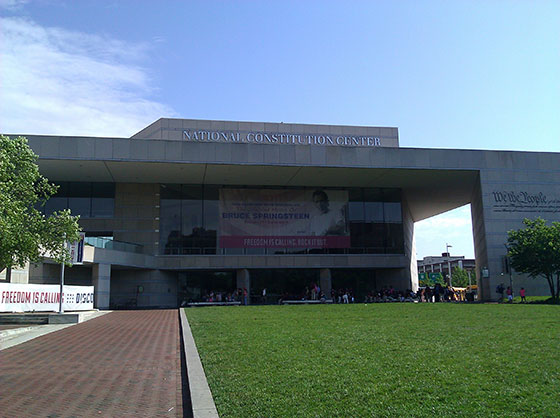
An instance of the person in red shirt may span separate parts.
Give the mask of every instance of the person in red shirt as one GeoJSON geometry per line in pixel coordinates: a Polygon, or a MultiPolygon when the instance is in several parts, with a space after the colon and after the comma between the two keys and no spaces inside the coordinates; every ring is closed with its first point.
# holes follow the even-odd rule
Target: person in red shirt
{"type": "Polygon", "coordinates": [[[520,293],[519,292],[521,299],[521,303],[527,303],[526,298],[526,292],[524,288],[521,288],[520,293]]]}
{"type": "Polygon", "coordinates": [[[508,303],[512,303],[513,301],[513,292],[511,288],[511,287],[508,286],[506,290],[506,294],[508,299],[508,303]]]}

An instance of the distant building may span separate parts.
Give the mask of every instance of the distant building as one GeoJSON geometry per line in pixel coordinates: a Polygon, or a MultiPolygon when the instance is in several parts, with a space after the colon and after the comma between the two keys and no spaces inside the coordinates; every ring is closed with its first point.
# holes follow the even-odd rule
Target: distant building
{"type": "Polygon", "coordinates": [[[451,256],[450,253],[442,253],[442,256],[427,256],[417,262],[418,268],[418,273],[441,273],[445,280],[448,280],[450,268],[451,270],[451,275],[456,268],[460,268],[463,269],[472,275],[472,280],[473,284],[476,284],[476,263],[475,259],[467,259],[463,256],[451,256]]]}

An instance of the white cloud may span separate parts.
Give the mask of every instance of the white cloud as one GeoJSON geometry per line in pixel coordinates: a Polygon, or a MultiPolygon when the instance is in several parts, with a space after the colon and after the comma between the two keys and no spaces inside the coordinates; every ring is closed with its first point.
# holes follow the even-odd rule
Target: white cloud
{"type": "Polygon", "coordinates": [[[428,219],[415,223],[415,233],[417,258],[421,259],[426,256],[434,256],[441,255],[446,249],[446,244],[452,245],[450,251],[452,255],[463,255],[469,258],[474,258],[474,252],[471,217],[470,204],[462,207],[428,219]]]}
{"type": "Polygon", "coordinates": [[[1,62],[0,79],[1,84],[0,103],[0,131],[4,133],[109,136],[130,136],[161,116],[176,116],[171,108],[148,98],[153,91],[148,73],[137,63],[146,57],[148,49],[147,45],[129,43],[101,36],[69,31],[59,28],[45,28],[23,18],[2,18],[0,22],[3,34],[3,41],[0,45],[1,62]]]}
{"type": "Polygon", "coordinates": [[[24,4],[28,3],[29,0],[0,0],[0,9],[12,10],[16,10],[21,8],[24,4]]]}

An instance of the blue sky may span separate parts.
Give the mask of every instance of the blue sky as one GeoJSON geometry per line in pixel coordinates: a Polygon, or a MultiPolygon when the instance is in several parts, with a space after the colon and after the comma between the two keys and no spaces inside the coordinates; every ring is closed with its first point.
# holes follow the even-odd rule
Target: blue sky
{"type": "MultiPolygon", "coordinates": [[[[10,133],[112,136],[129,136],[160,117],[358,125],[399,127],[400,147],[494,149],[560,152],[560,1],[292,1],[108,1],[0,0],[0,132],[10,133]]],[[[453,245],[452,254],[474,255],[468,206],[416,224],[418,258],[443,252],[447,242],[453,245]]]]}

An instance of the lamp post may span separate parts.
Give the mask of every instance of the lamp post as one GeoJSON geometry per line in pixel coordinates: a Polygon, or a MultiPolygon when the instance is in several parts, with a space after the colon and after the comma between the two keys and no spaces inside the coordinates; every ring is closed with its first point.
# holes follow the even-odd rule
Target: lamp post
{"type": "Polygon", "coordinates": [[[505,272],[508,273],[509,273],[509,276],[510,288],[513,293],[513,285],[512,274],[512,270],[509,258],[509,249],[506,243],[504,245],[506,249],[505,262],[505,272]]]}
{"type": "Polygon", "coordinates": [[[451,288],[452,286],[452,280],[451,265],[449,249],[450,248],[453,246],[447,243],[446,244],[446,250],[448,266],[449,285],[451,288]]]}
{"type": "MultiPolygon", "coordinates": [[[[64,288],[64,277],[65,267],[65,263],[64,259],[61,263],[60,287],[59,294],[59,312],[57,313],[61,314],[64,312],[63,309],[62,303],[64,288]]],[[[65,241],[66,236],[64,233],[64,249],[68,248],[67,247],[66,239],[65,241]]]]}

